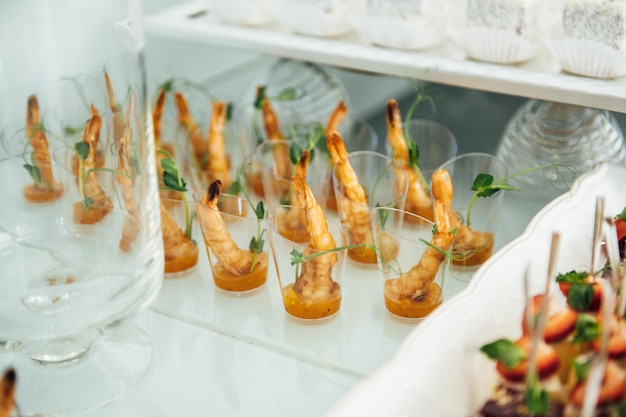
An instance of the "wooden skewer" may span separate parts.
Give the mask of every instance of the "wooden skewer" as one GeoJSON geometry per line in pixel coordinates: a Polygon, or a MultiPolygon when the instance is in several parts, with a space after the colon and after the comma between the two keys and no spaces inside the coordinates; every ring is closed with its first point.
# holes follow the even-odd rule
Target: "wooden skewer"
{"type": "Polygon", "coordinates": [[[597,268],[599,259],[600,251],[601,234],[603,223],[605,208],[605,198],[600,196],[596,197],[596,204],[594,225],[594,229],[592,245],[592,250],[591,269],[590,274],[595,275],[597,268]]]}
{"type": "MultiPolygon", "coordinates": [[[[536,325],[531,313],[527,313],[527,323],[529,323],[529,327],[531,339],[531,348],[529,356],[528,369],[526,377],[527,386],[533,382],[536,372],[535,368],[537,352],[542,341],[545,328],[547,321],[547,313],[551,283],[555,272],[556,259],[558,251],[560,236],[557,232],[553,232],[551,242],[551,247],[550,251],[547,276],[545,289],[538,314],[536,325]]],[[[527,311],[531,310],[528,306],[532,305],[532,300],[529,295],[528,288],[528,283],[529,279],[527,270],[525,278],[525,286],[527,305],[527,311]]]]}

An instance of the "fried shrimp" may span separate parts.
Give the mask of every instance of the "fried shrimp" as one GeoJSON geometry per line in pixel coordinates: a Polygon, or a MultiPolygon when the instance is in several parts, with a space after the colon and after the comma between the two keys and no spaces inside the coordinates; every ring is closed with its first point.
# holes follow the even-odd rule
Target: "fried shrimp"
{"type": "Polygon", "coordinates": [[[15,400],[16,382],[16,371],[12,368],[10,368],[5,371],[3,376],[0,382],[0,417],[9,417],[16,406],[15,400]]]}
{"type": "MultiPolygon", "coordinates": [[[[369,217],[369,210],[366,192],[359,182],[357,177],[348,159],[348,154],[342,139],[338,134],[332,133],[327,139],[327,147],[331,156],[331,161],[335,168],[336,175],[343,185],[342,192],[345,197],[338,199],[339,210],[341,222],[348,233],[351,241],[356,244],[373,244],[373,237],[369,217]]],[[[349,248],[348,255],[359,262],[372,263],[377,263],[375,251],[368,247],[349,248]]]]}
{"type": "Polygon", "coordinates": [[[392,158],[401,168],[406,173],[408,181],[408,189],[405,206],[405,210],[432,221],[434,219],[433,204],[428,188],[424,185],[417,167],[411,165],[408,145],[402,129],[402,118],[397,101],[392,99],[387,102],[387,111],[386,116],[388,135],[388,142],[392,150],[392,158]]]}
{"type": "Polygon", "coordinates": [[[163,149],[173,156],[175,152],[172,143],[164,143],[162,140],[162,119],[165,108],[166,98],[166,90],[162,88],[159,91],[152,111],[152,115],[154,138],[155,150],[163,149]]]}
{"type": "Polygon", "coordinates": [[[122,235],[119,245],[121,251],[128,252],[142,229],[142,224],[140,216],[140,208],[134,193],[134,179],[137,174],[135,165],[133,163],[133,154],[131,146],[132,131],[130,121],[130,115],[132,104],[132,95],[130,95],[126,111],[124,130],[118,141],[118,161],[117,166],[118,172],[116,178],[120,187],[126,213],[122,227],[122,235]]]}
{"type": "Polygon", "coordinates": [[[341,100],[336,107],[329,117],[327,124],[324,130],[326,136],[329,136],[331,133],[338,132],[340,124],[342,123],[345,118],[348,109],[346,104],[344,100],[341,100]]]}
{"type": "Polygon", "coordinates": [[[328,229],[328,225],[323,210],[316,201],[312,192],[302,177],[293,175],[292,180],[298,205],[303,209],[306,227],[310,236],[310,243],[303,252],[303,257],[310,257],[296,268],[295,282],[289,284],[283,288],[283,300],[286,311],[292,316],[303,319],[322,319],[332,316],[339,310],[341,303],[341,289],[339,285],[333,278],[333,270],[339,259],[338,253],[332,250],[337,248],[335,241],[328,229]]]}
{"type": "Polygon", "coordinates": [[[40,121],[40,112],[37,98],[34,94],[28,98],[26,122],[26,136],[30,145],[33,150],[32,159],[33,163],[39,174],[37,180],[32,184],[26,186],[23,191],[23,195],[26,200],[33,203],[48,202],[53,201],[61,197],[63,193],[63,188],[61,184],[55,181],[52,170],[49,150],[49,146],[44,129],[40,121]]]}
{"type": "MultiPolygon", "coordinates": [[[[285,210],[281,212],[282,218],[278,224],[278,230],[281,235],[296,242],[305,242],[309,240],[309,234],[306,227],[304,213],[300,210],[285,210]]],[[[302,178],[306,178],[310,161],[310,152],[306,149],[302,151],[301,156],[295,170],[295,176],[302,178]]],[[[289,181],[290,188],[293,188],[293,181],[289,181]]]]}
{"type": "Polygon", "coordinates": [[[196,265],[198,260],[198,249],[195,243],[185,235],[162,202],[160,207],[161,217],[161,226],[163,238],[164,253],[165,257],[164,270],[165,273],[178,273],[189,269],[196,265]]]}
{"type": "Polygon", "coordinates": [[[439,169],[432,175],[432,193],[436,200],[440,200],[444,204],[449,220],[451,230],[455,230],[452,247],[452,263],[456,265],[472,266],[481,264],[490,256],[493,250],[494,242],[494,237],[493,233],[474,230],[462,222],[452,208],[453,196],[453,190],[452,181],[448,172],[444,169],[439,169]]]}
{"type": "Polygon", "coordinates": [[[203,169],[206,165],[205,157],[206,153],[206,143],[203,137],[202,131],[195,121],[189,110],[189,105],[183,93],[179,92],[175,92],[174,95],[176,105],[178,112],[178,120],[188,135],[195,164],[203,169]]]}
{"type": "MultiPolygon", "coordinates": [[[[337,254],[333,252],[328,252],[309,260],[302,265],[301,271],[295,282],[295,290],[301,294],[303,298],[313,301],[329,298],[338,287],[332,278],[332,270],[337,261],[337,254]]],[[[303,252],[305,256],[321,251],[327,251],[336,248],[335,240],[328,230],[326,218],[322,209],[317,203],[313,194],[303,178],[295,175],[292,179],[294,186],[296,199],[305,212],[306,226],[310,236],[311,245],[303,252]]]]}
{"type": "MultiPolygon", "coordinates": [[[[264,96],[261,109],[264,127],[269,141],[281,141],[286,140],[280,130],[280,126],[278,117],[269,100],[264,96]]],[[[292,165],[289,153],[289,146],[276,146],[273,150],[273,154],[276,170],[276,174],[282,178],[289,179],[292,174],[292,165]]]]}
{"type": "MultiPolygon", "coordinates": [[[[220,266],[234,276],[239,276],[250,273],[254,262],[254,254],[248,250],[241,249],[232,238],[219,211],[217,204],[221,189],[222,184],[220,180],[216,180],[209,185],[208,189],[202,197],[201,202],[208,209],[200,211],[199,220],[203,230],[203,234],[206,244],[211,250],[220,266]]],[[[267,262],[267,254],[264,252],[258,256],[256,263],[267,262]]]]}
{"type": "Polygon", "coordinates": [[[431,240],[432,246],[428,246],[417,264],[406,273],[395,279],[388,280],[385,284],[386,288],[395,294],[415,300],[423,297],[429,290],[429,286],[433,282],[438,271],[445,258],[445,253],[449,248],[452,242],[452,235],[449,221],[446,210],[442,202],[436,202],[436,229],[431,240]]]}
{"type": "Polygon", "coordinates": [[[207,169],[209,173],[209,182],[212,182],[219,178],[222,182],[224,188],[227,188],[232,182],[230,171],[230,163],[227,155],[225,149],[224,128],[226,123],[226,103],[222,101],[214,101],[212,104],[212,115],[210,123],[208,138],[208,157],[207,169]]]}
{"type": "Polygon", "coordinates": [[[86,126],[83,138],[83,142],[89,145],[87,156],[80,163],[77,177],[77,181],[82,200],[73,204],[73,218],[76,223],[83,224],[94,224],[99,222],[107,216],[113,209],[113,203],[109,197],[100,186],[97,175],[96,166],[96,151],[94,143],[97,143],[97,139],[102,124],[102,120],[98,111],[92,104],[91,109],[92,116],[86,126]]]}
{"type": "Polygon", "coordinates": [[[121,109],[116,101],[113,86],[110,77],[107,72],[104,73],[109,107],[112,113],[112,118],[113,136],[116,146],[120,146],[118,142],[122,135],[124,134],[125,126],[126,125],[123,117],[121,109]]]}

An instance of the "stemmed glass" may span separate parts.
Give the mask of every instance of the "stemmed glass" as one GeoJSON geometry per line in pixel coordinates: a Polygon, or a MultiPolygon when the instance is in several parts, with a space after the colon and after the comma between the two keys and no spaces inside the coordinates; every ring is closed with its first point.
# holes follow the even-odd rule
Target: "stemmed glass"
{"type": "Polygon", "coordinates": [[[17,402],[23,415],[73,414],[97,408],[127,393],[150,367],[152,346],[149,337],[139,328],[129,323],[129,319],[148,306],[159,290],[164,271],[154,151],[145,83],[140,5],[138,0],[65,0],[54,3],[33,0],[0,3],[0,127],[0,195],[0,368],[14,367],[18,375],[17,402]]]}

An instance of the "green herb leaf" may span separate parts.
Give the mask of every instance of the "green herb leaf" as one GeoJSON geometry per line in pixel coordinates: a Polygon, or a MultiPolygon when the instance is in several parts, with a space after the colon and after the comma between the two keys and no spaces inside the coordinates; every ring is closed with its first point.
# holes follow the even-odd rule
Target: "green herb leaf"
{"type": "Polygon", "coordinates": [[[573,270],[563,274],[557,274],[556,281],[560,283],[585,283],[586,278],[589,276],[588,272],[578,272],[573,270]]]}
{"type": "Polygon", "coordinates": [[[279,200],[279,203],[282,205],[291,205],[291,200],[290,196],[281,196],[279,200]]]}
{"type": "Polygon", "coordinates": [[[541,388],[539,384],[535,382],[526,388],[525,395],[525,403],[528,410],[531,415],[536,416],[542,416],[546,414],[549,410],[550,402],[549,397],[546,391],[541,388]]]}
{"type": "Polygon", "coordinates": [[[233,116],[233,104],[232,102],[228,102],[226,106],[226,121],[231,121],[233,116]]]}
{"type": "Polygon", "coordinates": [[[482,173],[480,173],[475,179],[471,188],[471,190],[475,191],[479,191],[484,188],[488,187],[493,183],[494,179],[493,175],[482,173]]]}
{"type": "Polygon", "coordinates": [[[378,221],[381,227],[385,227],[386,222],[387,222],[390,211],[388,210],[379,210],[377,211],[378,221]]]}
{"type": "Polygon", "coordinates": [[[166,158],[162,158],[160,161],[161,166],[163,169],[163,184],[169,189],[178,191],[183,192],[187,192],[186,183],[181,177],[176,163],[173,158],[170,157],[166,158]]]}
{"type": "Polygon", "coordinates": [[[81,160],[86,160],[89,154],[89,145],[83,141],[79,141],[74,144],[74,147],[76,152],[81,160]]]}
{"type": "Polygon", "coordinates": [[[295,99],[298,97],[297,92],[297,90],[293,87],[288,87],[284,89],[275,97],[276,100],[285,101],[290,101],[295,99]]]}
{"type": "Polygon", "coordinates": [[[254,209],[256,215],[259,220],[263,219],[264,217],[265,211],[263,201],[259,201],[254,209]]]}
{"type": "Polygon", "coordinates": [[[576,322],[574,336],[571,343],[578,343],[589,342],[595,340],[600,337],[601,331],[600,326],[597,320],[592,315],[586,314],[579,314],[576,322]]]}
{"type": "Polygon", "coordinates": [[[577,381],[582,381],[587,378],[586,377],[588,373],[588,371],[590,367],[590,361],[587,361],[581,362],[577,360],[573,360],[572,363],[573,370],[574,370],[577,381]]]}
{"type": "Polygon", "coordinates": [[[567,301],[571,308],[578,311],[588,311],[590,305],[594,297],[594,290],[592,284],[586,284],[574,283],[570,288],[568,293],[568,297],[567,301]]]}
{"type": "Polygon", "coordinates": [[[29,164],[23,164],[23,166],[28,172],[30,176],[33,180],[35,183],[40,184],[41,182],[41,174],[39,169],[37,166],[29,164]]]}
{"type": "Polygon", "coordinates": [[[303,253],[298,251],[297,249],[293,248],[291,252],[290,253],[291,257],[291,261],[290,263],[292,266],[298,264],[300,264],[306,262],[306,258],[304,257],[303,253]]]}
{"type": "Polygon", "coordinates": [[[290,160],[294,165],[298,163],[301,155],[302,154],[302,150],[300,146],[296,142],[292,142],[289,149],[290,160]]]}
{"type": "Polygon", "coordinates": [[[170,173],[164,170],[163,177],[163,182],[166,187],[170,189],[182,192],[187,192],[185,181],[176,177],[170,173]],[[179,184],[179,180],[181,181],[179,184]]]}
{"type": "Polygon", "coordinates": [[[406,140],[408,149],[409,163],[411,166],[415,167],[419,167],[419,160],[420,154],[419,149],[416,144],[412,139],[408,138],[406,140]]]}
{"type": "Polygon", "coordinates": [[[258,90],[257,95],[254,102],[254,107],[257,109],[261,109],[266,96],[266,86],[260,86],[258,90]]]}
{"type": "Polygon", "coordinates": [[[226,192],[229,194],[236,195],[240,193],[242,191],[243,187],[241,184],[241,182],[237,180],[238,181],[235,181],[228,187],[226,192]]]}
{"type": "Polygon", "coordinates": [[[93,205],[94,201],[91,197],[85,197],[83,200],[83,205],[85,209],[89,209],[88,208],[93,205]]]}
{"type": "Polygon", "coordinates": [[[502,362],[505,367],[509,368],[513,368],[518,365],[522,360],[526,358],[526,352],[521,347],[508,339],[502,338],[485,345],[480,348],[480,351],[487,355],[490,358],[502,362]]]}
{"type": "Polygon", "coordinates": [[[262,252],[263,251],[264,243],[265,243],[264,239],[260,236],[259,237],[253,236],[250,242],[249,247],[250,252],[254,254],[258,254],[262,252]]]}

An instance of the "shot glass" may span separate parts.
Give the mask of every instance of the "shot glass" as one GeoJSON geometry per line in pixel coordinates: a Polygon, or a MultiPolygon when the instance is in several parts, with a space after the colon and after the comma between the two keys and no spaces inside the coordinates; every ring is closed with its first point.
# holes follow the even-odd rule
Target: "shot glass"
{"type": "Polygon", "coordinates": [[[508,171],[506,165],[499,159],[492,155],[484,153],[471,153],[458,156],[443,164],[440,168],[447,170],[451,177],[453,189],[452,208],[455,215],[450,224],[455,230],[452,252],[452,265],[460,267],[477,267],[483,264],[493,253],[498,218],[504,192],[498,191],[487,197],[478,197],[477,190],[472,189],[479,175],[483,178],[492,178],[494,182],[506,177],[508,171]]]}
{"type": "Polygon", "coordinates": [[[268,248],[265,244],[265,235],[266,227],[264,218],[258,218],[257,214],[246,199],[234,195],[220,194],[215,202],[208,201],[208,191],[203,194],[194,193],[199,224],[203,237],[214,282],[217,288],[228,294],[239,296],[253,293],[260,289],[266,282],[268,270],[268,248]]]}
{"type": "Polygon", "coordinates": [[[164,251],[164,277],[168,279],[173,278],[180,278],[186,276],[194,270],[198,262],[199,257],[197,229],[194,224],[196,216],[195,204],[193,200],[189,200],[185,194],[175,192],[165,194],[162,189],[160,198],[161,206],[161,221],[164,251]]]}
{"type": "Polygon", "coordinates": [[[438,245],[450,245],[450,240],[433,233],[434,224],[426,219],[412,220],[417,215],[401,210],[384,207],[378,207],[371,210],[370,217],[379,264],[379,271],[383,281],[383,294],[385,307],[391,316],[400,320],[412,322],[425,318],[443,302],[443,290],[445,277],[449,269],[448,247],[438,245]]]}
{"type": "Polygon", "coordinates": [[[336,315],[340,311],[342,296],[341,279],[346,267],[347,249],[340,249],[348,244],[348,236],[339,225],[331,222],[328,223],[328,230],[333,236],[337,250],[332,251],[313,248],[317,235],[303,242],[293,238],[297,235],[285,233],[285,230],[294,230],[293,225],[304,220],[304,209],[295,206],[281,205],[271,207],[268,212],[267,221],[267,229],[285,310],[290,317],[308,323],[319,323],[336,315]]]}
{"type": "MultiPolygon", "coordinates": [[[[378,147],[379,139],[377,134],[373,127],[365,120],[361,118],[351,118],[348,113],[348,120],[344,121],[340,126],[340,133],[348,152],[365,151],[376,151],[378,147]]],[[[336,213],[337,205],[332,180],[332,175],[329,175],[327,189],[331,191],[327,196],[326,205],[326,209],[336,213]]],[[[325,142],[321,141],[319,145],[320,148],[327,156],[330,165],[328,151],[325,142]]]]}
{"type": "Polygon", "coordinates": [[[419,150],[420,155],[419,162],[420,169],[426,181],[430,182],[431,176],[439,166],[457,156],[458,146],[456,139],[450,130],[443,125],[435,121],[426,119],[414,119],[409,122],[408,131],[410,136],[416,144],[419,150]]]}
{"type": "MultiPolygon", "coordinates": [[[[275,205],[290,205],[293,200],[293,193],[291,177],[296,171],[295,165],[291,159],[294,149],[301,149],[302,142],[295,139],[290,140],[272,140],[264,141],[256,147],[256,158],[259,163],[264,192],[264,200],[268,206],[275,205]],[[294,145],[299,144],[299,148],[294,145]]],[[[306,174],[306,181],[313,192],[318,203],[324,208],[329,192],[327,187],[330,176],[330,167],[325,159],[319,153],[314,151],[311,158],[306,174]]]]}
{"type": "Polygon", "coordinates": [[[351,191],[345,187],[354,187],[353,183],[345,184],[341,178],[341,174],[337,172],[337,166],[333,167],[332,175],[339,216],[342,226],[349,236],[351,245],[363,245],[348,250],[348,257],[357,262],[365,264],[374,264],[378,262],[375,251],[372,246],[374,242],[369,217],[369,211],[375,207],[392,207],[404,210],[408,184],[406,175],[403,170],[393,163],[390,157],[380,153],[369,151],[356,151],[348,154],[348,160],[360,185],[364,188],[367,199],[367,204],[351,200],[349,196],[351,191]]]}

